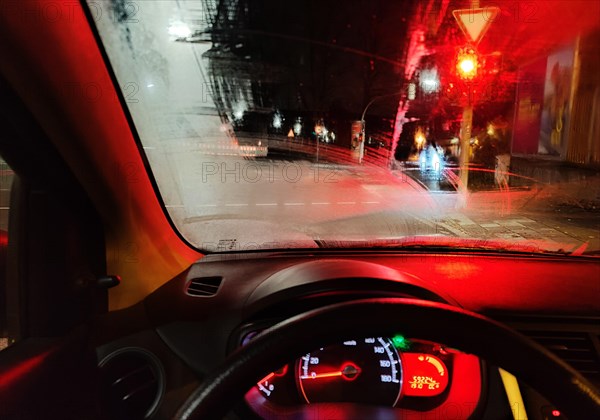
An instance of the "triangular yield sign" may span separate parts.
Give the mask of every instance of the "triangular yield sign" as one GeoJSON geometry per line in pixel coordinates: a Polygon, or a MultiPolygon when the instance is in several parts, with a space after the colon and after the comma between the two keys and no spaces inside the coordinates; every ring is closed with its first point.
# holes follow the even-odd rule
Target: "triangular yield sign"
{"type": "Polygon", "coordinates": [[[452,12],[459,26],[469,41],[477,45],[483,37],[500,10],[498,7],[486,7],[484,8],[476,8],[455,10],[452,12]]]}

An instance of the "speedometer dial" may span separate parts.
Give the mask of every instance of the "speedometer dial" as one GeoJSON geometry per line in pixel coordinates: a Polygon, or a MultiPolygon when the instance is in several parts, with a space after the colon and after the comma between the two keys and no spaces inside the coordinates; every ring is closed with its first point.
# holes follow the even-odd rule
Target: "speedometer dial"
{"type": "Polygon", "coordinates": [[[299,387],[307,403],[324,402],[348,402],[394,406],[399,398],[402,380],[402,368],[399,355],[389,339],[378,337],[359,340],[349,340],[340,345],[329,346],[305,355],[297,363],[297,378],[299,387]]]}

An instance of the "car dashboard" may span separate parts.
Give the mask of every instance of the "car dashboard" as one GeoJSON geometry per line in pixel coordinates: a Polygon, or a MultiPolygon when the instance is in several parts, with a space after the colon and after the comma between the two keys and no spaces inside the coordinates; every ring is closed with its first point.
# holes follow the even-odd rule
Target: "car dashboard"
{"type": "MultiPolygon", "coordinates": [[[[403,252],[396,250],[308,250],[210,254],[131,308],[109,313],[104,322],[121,327],[97,336],[97,353],[107,397],[116,411],[138,418],[170,418],[209,372],[226,363],[227,356],[279,322],[307,311],[340,302],[380,297],[404,297],[454,305],[498,320],[537,340],[566,359],[577,353],[581,359],[568,361],[595,382],[600,378],[597,343],[600,334],[597,274],[599,266],[595,259],[511,254],[403,252]],[[120,391],[113,384],[128,376],[126,363],[110,363],[127,352],[139,353],[153,376],[153,392],[136,393],[139,383],[120,391]],[[574,336],[580,348],[571,348],[574,336]]],[[[523,383],[515,401],[514,383],[507,379],[507,374],[475,356],[443,344],[406,336],[401,322],[393,336],[353,336],[339,342],[328,343],[306,354],[290,354],[286,365],[264,375],[231,410],[233,418],[507,418],[526,410],[530,418],[561,418],[555,407],[523,383]]]]}

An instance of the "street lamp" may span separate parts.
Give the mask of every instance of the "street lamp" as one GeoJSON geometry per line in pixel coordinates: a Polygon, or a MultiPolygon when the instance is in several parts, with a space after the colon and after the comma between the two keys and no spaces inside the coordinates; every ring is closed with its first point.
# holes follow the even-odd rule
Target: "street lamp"
{"type": "Polygon", "coordinates": [[[402,91],[395,93],[377,96],[372,99],[365,107],[362,113],[361,118],[362,129],[361,130],[362,141],[360,142],[359,149],[359,163],[361,163],[364,156],[364,145],[366,138],[366,127],[365,116],[367,111],[372,104],[382,99],[402,95],[402,91]]]}

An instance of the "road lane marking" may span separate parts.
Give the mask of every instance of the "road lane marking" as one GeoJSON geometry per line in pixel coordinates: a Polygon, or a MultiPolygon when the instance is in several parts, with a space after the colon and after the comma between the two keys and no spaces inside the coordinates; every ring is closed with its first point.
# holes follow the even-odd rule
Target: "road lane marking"
{"type": "Polygon", "coordinates": [[[497,228],[502,227],[498,224],[494,223],[483,223],[479,225],[484,228],[497,228]]]}
{"type": "MultiPolygon", "coordinates": [[[[212,207],[212,208],[220,206],[231,207],[246,207],[251,205],[247,203],[228,203],[219,205],[217,204],[202,204],[191,206],[196,208],[207,207],[212,207]]],[[[289,202],[287,203],[257,203],[253,204],[254,206],[269,207],[282,205],[287,206],[303,206],[309,203],[297,202],[289,202]]],[[[351,202],[339,202],[333,203],[339,205],[355,205],[359,203],[355,201],[351,202]]],[[[331,205],[331,202],[311,202],[310,205],[331,205]]],[[[359,204],[369,204],[371,205],[376,204],[380,204],[380,201],[364,201],[359,204]]],[[[165,205],[166,208],[185,208],[185,205],[165,205]]]]}

